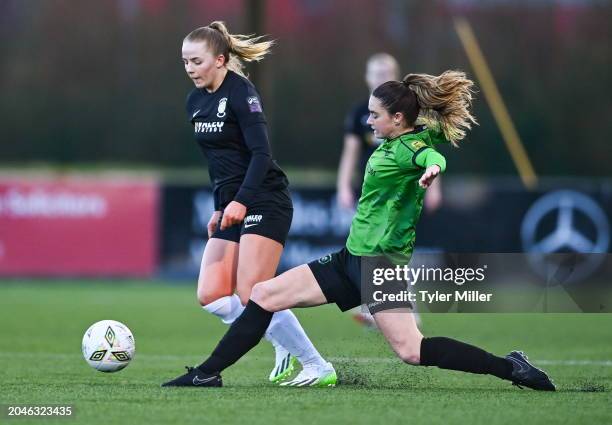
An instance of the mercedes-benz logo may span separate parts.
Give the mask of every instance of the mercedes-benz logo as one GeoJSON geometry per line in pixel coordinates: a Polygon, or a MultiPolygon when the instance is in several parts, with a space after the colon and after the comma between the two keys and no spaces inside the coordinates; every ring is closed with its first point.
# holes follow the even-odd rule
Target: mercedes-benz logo
{"type": "Polygon", "coordinates": [[[524,251],[531,254],[528,258],[535,271],[547,279],[548,283],[570,283],[588,277],[599,265],[605,259],[605,255],[581,255],[568,261],[567,253],[580,254],[606,254],[609,247],[610,239],[609,224],[605,213],[593,199],[579,192],[568,190],[561,190],[547,194],[535,202],[525,215],[521,229],[521,236],[524,251]],[[554,253],[566,253],[565,256],[546,255],[554,253]],[[562,273],[558,273],[561,267],[567,268],[562,273]],[[551,277],[557,282],[551,282],[551,277]]]}

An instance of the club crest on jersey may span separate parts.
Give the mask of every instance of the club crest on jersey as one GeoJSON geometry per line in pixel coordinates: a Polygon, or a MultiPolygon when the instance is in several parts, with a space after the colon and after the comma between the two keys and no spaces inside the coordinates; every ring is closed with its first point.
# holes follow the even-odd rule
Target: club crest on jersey
{"type": "Polygon", "coordinates": [[[226,115],[226,111],[225,113],[227,102],[227,97],[224,97],[219,100],[219,102],[217,116],[219,118],[224,118],[226,115]]]}
{"type": "Polygon", "coordinates": [[[374,169],[371,165],[369,161],[368,162],[366,165],[366,172],[370,175],[375,176],[376,172],[374,169]]]}
{"type": "Polygon", "coordinates": [[[249,111],[252,112],[262,112],[262,110],[261,105],[259,100],[256,96],[252,96],[247,98],[247,103],[249,106],[249,111]]]}
{"type": "Polygon", "coordinates": [[[331,262],[332,258],[333,257],[329,254],[326,255],[318,259],[318,262],[323,265],[328,263],[331,262]]]}
{"type": "Polygon", "coordinates": [[[427,146],[423,141],[418,140],[411,143],[411,144],[414,149],[418,149],[417,150],[427,146]]]}

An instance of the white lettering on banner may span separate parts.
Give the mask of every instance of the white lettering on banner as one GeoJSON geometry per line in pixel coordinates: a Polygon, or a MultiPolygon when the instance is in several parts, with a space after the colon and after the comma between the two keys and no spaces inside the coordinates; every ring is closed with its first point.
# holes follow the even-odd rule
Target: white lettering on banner
{"type": "MultiPolygon", "coordinates": [[[[197,235],[205,235],[207,232],[207,224],[214,210],[214,201],[212,193],[209,191],[199,191],[194,195],[193,202],[192,231],[197,235]]],[[[197,271],[201,263],[204,249],[207,240],[200,236],[191,238],[189,249],[191,266],[197,271]]]]}
{"type": "Polygon", "coordinates": [[[65,191],[57,192],[49,192],[39,188],[32,189],[31,191],[26,191],[11,188],[5,193],[0,193],[0,216],[20,218],[40,217],[51,218],[76,218],[89,217],[100,218],[104,217],[107,211],[107,202],[104,197],[96,194],[88,194],[74,193],[65,191]]]}
{"type": "MultiPolygon", "coordinates": [[[[195,234],[205,234],[207,230],[207,224],[211,216],[214,209],[214,202],[212,193],[208,191],[198,191],[193,198],[193,205],[194,207],[192,221],[192,229],[195,234]]],[[[201,260],[201,255],[197,262],[197,264],[200,264],[201,260]]]]}
{"type": "Polygon", "coordinates": [[[196,238],[191,238],[189,245],[190,269],[195,273],[197,273],[201,264],[205,247],[207,242],[207,240],[203,238],[196,238]]]}
{"type": "Polygon", "coordinates": [[[307,236],[319,236],[331,234],[337,236],[344,236],[348,234],[350,226],[354,213],[338,207],[334,195],[328,201],[317,199],[318,200],[303,199],[297,192],[292,192],[292,197],[294,209],[294,213],[291,228],[289,234],[293,236],[298,236],[302,235],[307,236]]]}

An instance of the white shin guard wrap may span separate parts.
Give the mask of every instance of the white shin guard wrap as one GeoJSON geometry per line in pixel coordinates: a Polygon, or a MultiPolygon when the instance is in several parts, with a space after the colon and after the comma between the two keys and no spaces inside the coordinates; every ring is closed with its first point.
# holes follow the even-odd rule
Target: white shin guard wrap
{"type": "Polygon", "coordinates": [[[326,363],[308,337],[295,316],[290,310],[284,310],[275,313],[267,330],[265,336],[274,346],[280,345],[297,358],[302,365],[315,364],[324,364],[326,363]]]}
{"type": "Polygon", "coordinates": [[[205,310],[221,319],[223,323],[230,325],[241,314],[245,307],[241,304],[240,299],[235,293],[233,295],[220,298],[202,307],[205,310]]]}

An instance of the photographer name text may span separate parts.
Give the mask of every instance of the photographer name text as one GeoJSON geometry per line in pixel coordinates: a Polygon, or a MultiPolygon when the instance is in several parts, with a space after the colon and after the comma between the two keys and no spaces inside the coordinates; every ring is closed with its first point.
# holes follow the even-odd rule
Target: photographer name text
{"type": "Polygon", "coordinates": [[[404,301],[415,302],[419,301],[424,303],[451,302],[490,302],[492,298],[493,294],[474,290],[456,291],[450,293],[438,291],[433,291],[421,290],[416,292],[402,291],[398,293],[385,293],[382,291],[374,291],[373,296],[373,300],[377,302],[406,302],[404,301]]]}

